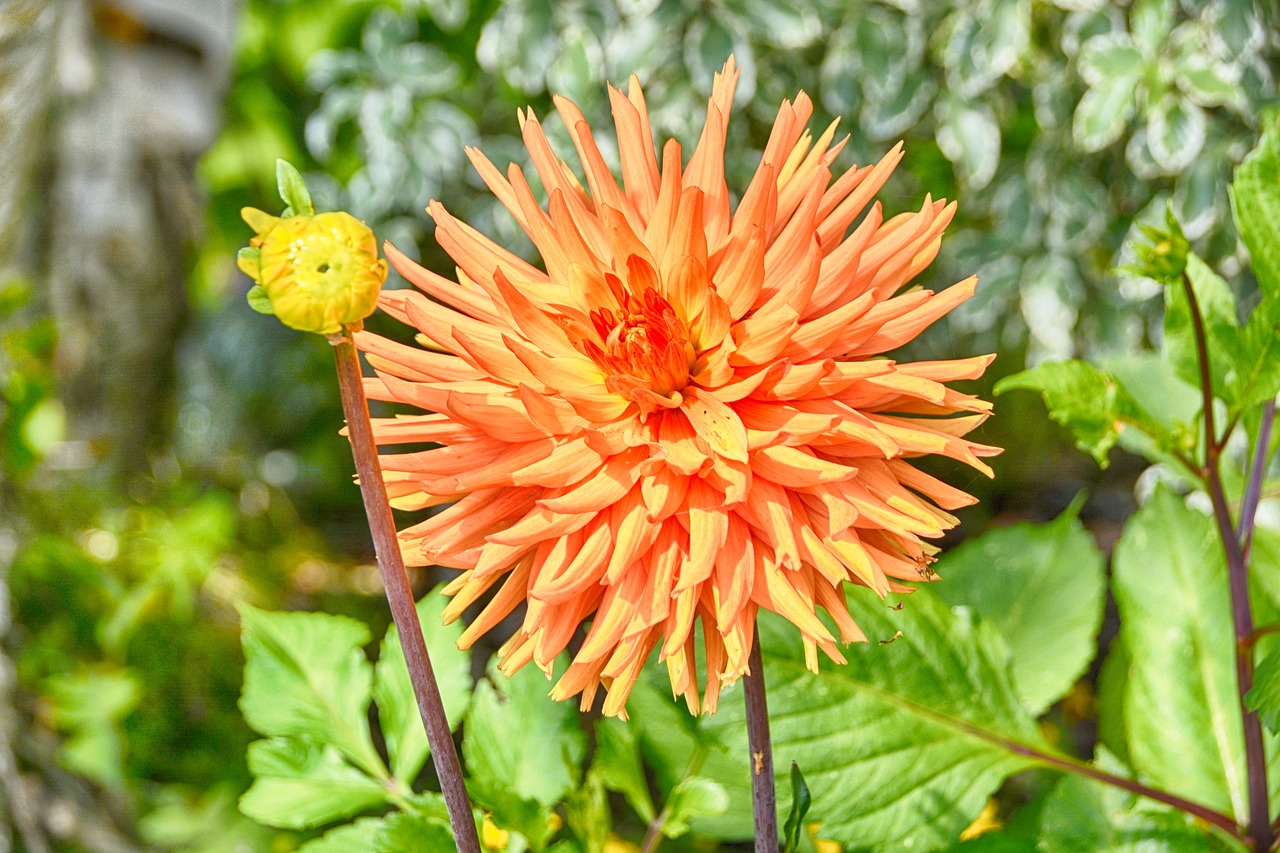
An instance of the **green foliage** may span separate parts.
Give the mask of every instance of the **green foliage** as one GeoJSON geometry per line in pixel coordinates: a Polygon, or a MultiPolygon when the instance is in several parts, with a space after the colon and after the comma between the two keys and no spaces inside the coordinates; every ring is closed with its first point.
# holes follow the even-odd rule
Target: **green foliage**
{"type": "Polygon", "coordinates": [[[797,763],[793,761],[790,774],[791,792],[791,805],[783,829],[784,853],[798,853],[804,819],[811,804],[811,794],[797,763]]]}
{"type": "Polygon", "coordinates": [[[1095,656],[1095,642],[1103,616],[1105,559],[1078,519],[1080,499],[1052,522],[1038,525],[1022,524],[993,530],[946,553],[935,567],[944,581],[930,588],[954,608],[967,608],[998,628],[1010,647],[1013,686],[1026,709],[1036,716],[1044,712],[1050,704],[1064,696],[1095,656]]]}
{"type": "MultiPolygon", "coordinates": [[[[391,768],[394,776],[407,786],[416,778],[429,754],[429,748],[399,639],[394,626],[389,627],[383,642],[376,667],[373,697],[377,705],[380,727],[392,759],[391,768]]],[[[469,651],[458,649],[456,643],[462,632],[461,624],[444,625],[442,619],[445,602],[437,589],[422,598],[416,607],[450,727],[455,730],[468,710],[472,693],[471,656],[469,651]]]]}
{"type": "MultiPolygon", "coordinates": [[[[350,839],[379,838],[371,849],[395,850],[408,839],[437,837],[440,822],[413,817],[435,799],[410,800],[410,787],[427,758],[428,748],[394,625],[387,633],[376,668],[370,665],[362,649],[371,639],[367,626],[351,618],[324,614],[266,612],[244,603],[241,612],[246,665],[241,708],[251,727],[268,738],[249,745],[249,768],[256,780],[240,801],[241,811],[261,823],[291,829],[315,828],[389,804],[402,808],[396,820],[389,818],[375,830],[363,821],[354,829],[327,834],[318,849],[343,849],[350,839]],[[390,771],[375,747],[369,727],[369,700],[377,701],[378,717],[390,761],[390,771]]],[[[451,726],[457,726],[465,716],[471,692],[470,655],[455,646],[460,629],[441,625],[441,597],[436,590],[418,604],[451,726]]],[[[429,818],[439,809],[422,812],[429,818]]]]}
{"type": "Polygon", "coordinates": [[[374,778],[385,772],[371,741],[366,712],[372,689],[372,671],[361,649],[370,640],[367,627],[349,618],[315,613],[267,613],[244,603],[240,606],[246,663],[244,688],[239,707],[253,730],[269,737],[305,738],[334,746],[357,767],[374,778]]]}
{"type": "Polygon", "coordinates": [[[1194,826],[1186,815],[1139,802],[1132,796],[1115,788],[1103,786],[1081,777],[1065,777],[1055,786],[1043,809],[1041,841],[1037,848],[1045,853],[1187,853],[1205,853],[1238,849],[1217,836],[1207,834],[1194,826]]]}
{"type": "Polygon", "coordinates": [[[579,783],[586,742],[572,704],[551,702],[548,697],[549,685],[545,676],[533,667],[526,667],[508,679],[497,670],[496,663],[490,665],[489,680],[478,683],[467,720],[467,736],[463,742],[463,754],[471,777],[469,787],[475,801],[493,813],[499,826],[520,832],[537,849],[542,849],[553,834],[544,810],[567,797],[579,783]]]}
{"type": "Polygon", "coordinates": [[[1273,115],[1265,129],[1260,142],[1236,170],[1231,196],[1233,214],[1241,239],[1249,250],[1255,275],[1264,294],[1272,300],[1280,296],[1280,121],[1273,115]]]}
{"type": "Polygon", "coordinates": [[[1034,390],[1042,393],[1052,418],[1070,429],[1076,437],[1078,447],[1092,455],[1101,467],[1109,465],[1108,454],[1118,441],[1124,425],[1151,425],[1151,419],[1119,382],[1107,372],[1085,361],[1074,360],[1061,362],[1049,362],[1005,378],[998,383],[995,390],[997,394],[1016,389],[1034,390]]]}

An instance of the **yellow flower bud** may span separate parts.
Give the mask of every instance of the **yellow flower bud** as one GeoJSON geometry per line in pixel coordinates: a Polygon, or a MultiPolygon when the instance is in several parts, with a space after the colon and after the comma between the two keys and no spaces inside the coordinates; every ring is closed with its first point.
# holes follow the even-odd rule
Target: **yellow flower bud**
{"type": "Polygon", "coordinates": [[[346,212],[331,212],[280,219],[248,207],[241,213],[256,233],[250,246],[259,250],[255,265],[252,254],[242,255],[239,266],[263,288],[272,312],[286,325],[305,331],[331,335],[371,314],[387,272],[387,263],[378,257],[376,238],[369,228],[346,212]]]}

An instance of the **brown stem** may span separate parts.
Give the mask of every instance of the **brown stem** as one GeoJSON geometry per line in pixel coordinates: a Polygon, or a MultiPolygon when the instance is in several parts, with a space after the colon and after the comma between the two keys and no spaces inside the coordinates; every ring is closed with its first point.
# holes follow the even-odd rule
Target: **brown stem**
{"type": "Polygon", "coordinates": [[[1052,767],[1086,777],[1174,807],[1222,829],[1234,836],[1240,837],[1241,829],[1233,818],[1202,805],[1158,789],[1151,788],[1138,782],[1106,772],[1090,765],[1067,757],[1044,752],[1015,741],[984,734],[987,739],[995,741],[1010,751],[1025,756],[1052,767]]]}
{"type": "Polygon", "coordinates": [[[743,678],[747,718],[748,741],[751,761],[755,844],[755,853],[778,853],[777,807],[762,658],[760,647],[759,631],[756,629],[749,657],[749,672],[743,678]]]}
{"type": "Polygon", "coordinates": [[[641,847],[641,853],[655,853],[660,845],[663,838],[663,830],[669,815],[669,810],[665,808],[650,823],[641,847]]]}
{"type": "Polygon", "coordinates": [[[481,853],[472,810],[436,680],[425,644],[407,572],[403,562],[382,476],[363,387],[363,378],[350,327],[329,338],[334,350],[342,402],[364,504],[385,589],[428,740],[459,853],[481,853]]]}
{"type": "Polygon", "coordinates": [[[1239,704],[1244,736],[1249,808],[1248,836],[1257,852],[1270,850],[1272,836],[1270,822],[1265,751],[1259,717],[1247,707],[1245,696],[1252,687],[1254,674],[1254,655],[1249,639],[1253,633],[1253,622],[1248,593],[1248,566],[1238,533],[1233,526],[1220,475],[1220,456],[1230,433],[1217,438],[1214,427],[1214,394],[1204,321],[1189,277],[1184,271],[1182,281],[1189,308],[1195,338],[1203,399],[1205,440],[1205,480],[1226,558],[1236,640],[1236,666],[1239,704]]]}

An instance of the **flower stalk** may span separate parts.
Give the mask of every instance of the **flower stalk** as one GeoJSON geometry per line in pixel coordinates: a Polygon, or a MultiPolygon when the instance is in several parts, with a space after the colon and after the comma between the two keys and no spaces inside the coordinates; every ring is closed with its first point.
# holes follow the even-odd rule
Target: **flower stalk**
{"type": "Polygon", "coordinates": [[[358,356],[353,339],[353,326],[346,326],[340,333],[327,337],[334,350],[342,403],[363,500],[387,597],[401,644],[421,717],[427,734],[433,761],[441,787],[459,853],[480,853],[480,846],[470,802],[435,676],[425,644],[407,572],[401,554],[374,441],[358,356]]]}
{"type": "Polygon", "coordinates": [[[773,761],[759,632],[755,630],[749,659],[749,671],[743,676],[744,694],[747,717],[748,743],[751,761],[755,847],[756,853],[778,853],[777,809],[773,761]]]}
{"type": "MultiPolygon", "coordinates": [[[[1260,479],[1266,464],[1254,463],[1239,532],[1232,521],[1221,478],[1220,465],[1222,452],[1230,434],[1230,430],[1218,438],[1215,427],[1214,396],[1204,320],[1189,276],[1184,269],[1180,280],[1188,302],[1196,345],[1204,412],[1205,460],[1202,475],[1211,500],[1227,564],[1234,627],[1237,641],[1235,650],[1239,705],[1244,736],[1249,810],[1247,836],[1256,851],[1270,850],[1273,834],[1270,819],[1265,748],[1258,714],[1249,709],[1245,697],[1252,688],[1254,677],[1254,627],[1248,592],[1248,557],[1241,539],[1246,523],[1252,528],[1252,512],[1248,506],[1248,493],[1260,488],[1260,479]],[[1257,488],[1252,481],[1256,475],[1259,480],[1257,488]]],[[[1265,437],[1260,429],[1260,452],[1265,459],[1265,437]]]]}

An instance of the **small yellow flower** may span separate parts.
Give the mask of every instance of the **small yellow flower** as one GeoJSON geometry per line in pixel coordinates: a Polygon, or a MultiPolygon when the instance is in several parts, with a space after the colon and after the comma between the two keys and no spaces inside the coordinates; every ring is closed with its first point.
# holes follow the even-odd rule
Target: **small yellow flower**
{"type": "Polygon", "coordinates": [[[509,832],[498,827],[493,821],[491,816],[486,814],[482,826],[482,845],[489,850],[505,850],[509,841],[509,832]]]}
{"type": "Polygon", "coordinates": [[[279,218],[252,208],[245,208],[241,215],[256,232],[249,249],[241,254],[238,266],[261,286],[273,312],[285,325],[305,331],[335,335],[343,326],[363,320],[373,311],[387,272],[387,263],[378,257],[377,243],[371,229],[345,211],[279,218]]]}
{"type": "Polygon", "coordinates": [[[609,837],[605,843],[602,853],[640,853],[640,848],[636,845],[614,834],[609,837]]]}

